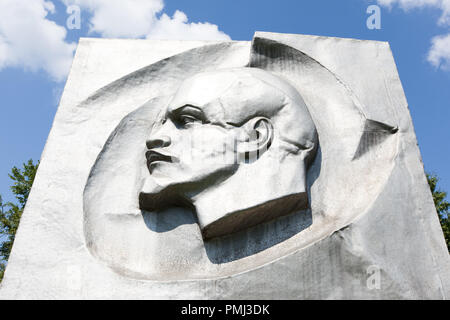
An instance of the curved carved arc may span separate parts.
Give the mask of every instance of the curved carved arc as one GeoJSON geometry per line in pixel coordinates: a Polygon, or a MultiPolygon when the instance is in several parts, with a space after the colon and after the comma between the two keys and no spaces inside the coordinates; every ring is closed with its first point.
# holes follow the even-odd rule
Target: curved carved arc
{"type": "MultiPolygon", "coordinates": [[[[123,104],[127,102],[127,99],[133,99],[143,96],[141,103],[136,104],[136,108],[140,106],[147,101],[157,96],[166,95],[165,92],[176,89],[183,80],[190,75],[204,71],[230,67],[243,66],[248,63],[248,59],[244,58],[249,46],[248,42],[222,42],[224,43],[212,44],[194,48],[159,61],[131,73],[103,87],[95,92],[82,102],[80,103],[79,107],[89,108],[93,104],[109,105],[111,104],[123,104]]],[[[133,110],[128,110],[128,113],[133,110]]]]}
{"type": "Polygon", "coordinates": [[[398,132],[398,127],[393,127],[384,123],[368,119],[366,119],[364,126],[363,133],[361,137],[359,145],[353,158],[354,161],[358,159],[369,152],[369,150],[379,145],[385,141],[388,137],[398,132]]]}
{"type": "Polygon", "coordinates": [[[369,151],[371,147],[381,143],[385,138],[372,139],[372,134],[366,132],[369,127],[372,132],[376,131],[380,135],[388,135],[396,133],[398,129],[380,122],[368,119],[358,98],[348,86],[335,74],[315,59],[301,51],[285,44],[267,38],[255,37],[253,41],[249,67],[260,68],[277,74],[285,78],[295,85],[303,97],[316,124],[318,124],[319,137],[321,137],[321,143],[326,143],[326,135],[325,130],[321,130],[321,124],[326,125],[335,135],[340,133],[347,134],[352,131],[362,133],[359,140],[354,142],[355,143],[349,151],[352,159],[356,160],[369,151]],[[312,79],[319,80],[321,85],[311,86],[312,79]]]}
{"type": "Polygon", "coordinates": [[[142,172],[146,170],[145,158],[141,156],[145,151],[144,141],[151,130],[153,121],[147,119],[155,119],[159,111],[157,107],[162,103],[167,103],[168,97],[160,97],[150,101],[123,119],[110,135],[98,156],[94,165],[91,170],[83,193],[84,233],[87,247],[91,254],[107,265],[121,274],[126,274],[135,278],[144,278],[137,272],[133,272],[134,268],[127,267],[131,263],[129,242],[134,240],[134,234],[144,235],[140,240],[133,242],[134,248],[138,248],[142,241],[149,246],[148,251],[153,252],[154,248],[158,242],[146,229],[141,210],[139,210],[137,199],[138,192],[144,182],[142,172]]]}

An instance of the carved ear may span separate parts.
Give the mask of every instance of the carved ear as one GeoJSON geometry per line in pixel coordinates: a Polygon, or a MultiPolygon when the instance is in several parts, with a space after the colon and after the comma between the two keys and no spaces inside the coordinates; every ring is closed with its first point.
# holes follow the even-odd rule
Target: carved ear
{"type": "Polygon", "coordinates": [[[264,117],[255,117],[244,124],[241,128],[242,129],[240,138],[237,143],[237,150],[240,160],[250,163],[256,161],[263,153],[269,149],[273,138],[274,132],[272,124],[270,120],[264,117]]]}

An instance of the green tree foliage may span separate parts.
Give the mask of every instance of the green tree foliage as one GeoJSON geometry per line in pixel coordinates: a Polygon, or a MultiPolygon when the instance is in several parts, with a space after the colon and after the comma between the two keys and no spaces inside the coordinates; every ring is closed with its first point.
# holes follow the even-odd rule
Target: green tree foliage
{"type": "Polygon", "coordinates": [[[13,167],[9,176],[13,181],[11,189],[19,204],[10,203],[12,202],[4,203],[2,198],[0,195],[0,236],[6,240],[0,245],[0,281],[2,280],[5,268],[5,264],[8,260],[22,213],[24,209],[38,168],[39,162],[35,165],[31,159],[26,163],[24,163],[22,169],[15,167],[13,167]]]}
{"type": "Polygon", "coordinates": [[[0,265],[0,283],[3,278],[5,269],[5,266],[2,262],[0,265]]]}
{"type": "Polygon", "coordinates": [[[446,242],[449,251],[450,253],[450,224],[449,217],[450,203],[446,201],[447,193],[438,189],[437,186],[439,180],[436,175],[427,174],[427,178],[433,198],[434,202],[439,218],[442,228],[446,242]]]}

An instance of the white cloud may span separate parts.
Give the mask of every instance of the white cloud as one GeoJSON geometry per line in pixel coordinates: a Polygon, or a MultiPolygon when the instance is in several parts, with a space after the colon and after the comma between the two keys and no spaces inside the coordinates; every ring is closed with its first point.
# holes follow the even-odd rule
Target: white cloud
{"type": "Polygon", "coordinates": [[[67,5],[76,4],[83,10],[89,11],[92,15],[90,18],[90,32],[95,32],[105,37],[110,38],[114,37],[123,38],[137,38],[145,36],[151,27],[155,22],[157,13],[163,9],[164,5],[163,0],[129,0],[125,1],[121,0],[61,0],[67,5]]]}
{"type": "MultiPolygon", "coordinates": [[[[48,15],[55,13],[54,0],[0,0],[0,71],[7,67],[18,67],[33,71],[44,70],[54,81],[63,81],[67,75],[71,65],[76,44],[66,42],[67,32],[65,28],[48,19],[48,15]]],[[[169,39],[204,40],[230,40],[230,37],[218,29],[217,25],[206,23],[197,23],[189,22],[187,17],[182,11],[177,11],[172,18],[164,14],[159,17],[164,7],[164,0],[58,0],[67,5],[78,4],[82,10],[82,23],[89,23],[90,31],[97,33],[103,37],[169,39]],[[90,11],[89,21],[83,21],[86,11],[90,11]]]]}
{"type": "Polygon", "coordinates": [[[450,34],[441,36],[437,36],[432,39],[432,45],[427,58],[430,63],[434,66],[438,68],[442,68],[443,70],[450,71],[450,34]]]}
{"type": "Polygon", "coordinates": [[[436,8],[441,10],[442,14],[438,22],[439,24],[444,25],[450,25],[450,0],[376,0],[380,5],[385,6],[391,8],[395,5],[398,5],[402,10],[408,11],[412,9],[429,7],[432,8],[436,8]]]}
{"type": "Polygon", "coordinates": [[[172,39],[195,40],[231,40],[230,37],[218,29],[219,26],[208,23],[188,23],[188,17],[182,12],[177,10],[171,19],[167,14],[163,14],[148,33],[147,38],[152,39],[172,39]]]}
{"type": "Polygon", "coordinates": [[[90,32],[95,32],[99,34],[103,37],[112,38],[136,38],[145,37],[155,39],[173,39],[196,40],[230,40],[229,36],[219,30],[217,26],[209,23],[195,23],[189,22],[187,17],[182,11],[176,11],[172,18],[163,13],[159,18],[158,16],[164,8],[164,0],[130,0],[126,1],[120,0],[61,0],[67,5],[74,4],[79,5],[82,9],[87,10],[91,13],[90,24],[90,32]]]}
{"type": "Polygon", "coordinates": [[[49,13],[54,13],[55,8],[52,2],[43,0],[0,0],[0,70],[6,67],[21,67],[30,71],[44,70],[56,81],[64,80],[70,68],[75,47],[75,44],[65,42],[66,33],[66,29],[49,20],[46,18],[49,13]]]}

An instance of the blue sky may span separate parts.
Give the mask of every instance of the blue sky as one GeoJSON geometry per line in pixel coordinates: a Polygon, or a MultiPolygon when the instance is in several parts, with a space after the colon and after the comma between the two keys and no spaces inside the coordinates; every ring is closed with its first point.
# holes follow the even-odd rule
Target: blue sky
{"type": "Polygon", "coordinates": [[[11,183],[7,175],[13,166],[19,166],[28,159],[39,160],[49,133],[63,87],[75,45],[80,36],[100,37],[210,39],[251,40],[255,31],[307,34],[388,41],[391,46],[409,105],[426,170],[439,175],[441,188],[450,192],[450,147],[450,35],[450,6],[450,0],[345,0],[341,1],[329,0],[300,1],[296,0],[249,0],[243,1],[201,0],[180,1],[166,0],[130,0],[126,1],[108,0],[0,0],[0,193],[7,200],[13,200],[9,187],[11,183]],[[66,5],[77,4],[81,10],[81,29],[68,30],[65,25],[67,20],[66,5]],[[366,25],[368,5],[377,4],[381,7],[381,30],[369,30],[366,25]],[[433,48],[432,39],[436,42],[433,48]]]}

